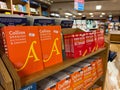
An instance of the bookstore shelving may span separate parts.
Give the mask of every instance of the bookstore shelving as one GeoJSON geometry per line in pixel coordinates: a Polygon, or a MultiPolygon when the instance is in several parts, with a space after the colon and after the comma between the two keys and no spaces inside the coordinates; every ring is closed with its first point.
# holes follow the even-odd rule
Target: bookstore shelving
{"type": "MultiPolygon", "coordinates": [[[[103,81],[103,88],[104,86],[104,82],[106,74],[107,64],[108,55],[109,45],[110,44],[106,43],[105,47],[94,52],[90,54],[83,57],[82,57],[75,59],[65,59],[63,62],[63,63],[58,64],[54,66],[47,68],[45,70],[38,72],[26,77],[22,78],[19,77],[13,66],[6,55],[6,53],[5,55],[2,51],[0,52],[2,61],[6,67],[6,71],[8,71],[7,75],[11,77],[7,77],[6,74],[4,74],[3,70],[1,73],[3,73],[2,76],[2,77],[6,77],[8,79],[3,78],[4,81],[8,80],[7,81],[11,79],[13,81],[9,81],[9,83],[6,83],[5,88],[9,88],[10,86],[14,86],[14,89],[10,89],[13,90],[18,90],[25,86],[26,86],[39,81],[46,78],[47,77],[60,71],[68,67],[86,59],[95,55],[98,55],[102,57],[103,61],[103,66],[104,66],[103,68],[104,72],[102,76],[98,77],[97,80],[95,80],[93,84],[98,83],[99,83],[99,79],[103,77],[104,78],[103,81]],[[52,73],[51,71],[52,69],[52,73]]],[[[93,86],[91,85],[89,88],[90,88],[93,86]]]]}

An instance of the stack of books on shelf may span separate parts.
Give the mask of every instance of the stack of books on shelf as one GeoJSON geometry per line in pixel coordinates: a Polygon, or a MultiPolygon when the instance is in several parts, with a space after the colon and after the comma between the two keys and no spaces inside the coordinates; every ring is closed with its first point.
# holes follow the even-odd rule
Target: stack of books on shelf
{"type": "Polygon", "coordinates": [[[22,4],[16,4],[18,5],[13,5],[14,12],[15,11],[26,12],[26,6],[20,5],[22,4]]]}
{"type": "Polygon", "coordinates": [[[0,1],[0,8],[3,9],[8,9],[6,2],[4,2],[0,1]]]}

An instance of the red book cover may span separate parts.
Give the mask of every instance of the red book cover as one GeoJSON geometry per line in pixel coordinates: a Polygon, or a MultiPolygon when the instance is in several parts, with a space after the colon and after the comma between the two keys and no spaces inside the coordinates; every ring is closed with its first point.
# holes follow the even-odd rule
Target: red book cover
{"type": "Polygon", "coordinates": [[[94,34],[91,32],[86,32],[86,42],[87,54],[91,53],[95,51],[95,43],[94,34]]]}
{"type": "Polygon", "coordinates": [[[66,57],[70,58],[68,57],[72,56],[69,54],[71,53],[70,48],[70,43],[71,45],[70,40],[70,36],[72,35],[68,34],[66,35],[64,35],[64,41],[65,51],[66,57]]]}
{"type": "Polygon", "coordinates": [[[98,44],[98,48],[103,48],[105,44],[104,41],[104,31],[102,30],[97,30],[97,38],[98,44]]]}
{"type": "Polygon", "coordinates": [[[70,43],[71,54],[73,58],[82,57],[80,56],[85,56],[87,52],[86,45],[85,37],[85,33],[81,32],[81,33],[72,34],[71,37],[71,41],[70,39],[71,43],[70,41],[71,45],[70,43]]]}
{"type": "Polygon", "coordinates": [[[95,50],[98,50],[98,43],[97,34],[97,30],[94,30],[92,31],[94,35],[95,45],[95,50]]]}
{"type": "Polygon", "coordinates": [[[39,40],[38,27],[30,26],[7,26],[9,27],[4,27],[2,30],[3,40],[4,38],[3,42],[4,40],[5,51],[9,58],[12,63],[17,71],[20,77],[23,77],[31,74],[35,72],[37,72],[43,70],[43,64],[42,60],[41,49],[40,50],[41,46],[39,40]]]}

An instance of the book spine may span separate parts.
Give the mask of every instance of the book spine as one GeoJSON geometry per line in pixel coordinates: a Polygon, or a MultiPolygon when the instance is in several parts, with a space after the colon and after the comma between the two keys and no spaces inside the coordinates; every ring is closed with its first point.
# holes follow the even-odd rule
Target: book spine
{"type": "Polygon", "coordinates": [[[8,56],[8,49],[6,40],[4,28],[2,30],[2,37],[4,50],[6,55],[8,56]]]}
{"type": "Polygon", "coordinates": [[[71,53],[70,51],[70,55],[73,59],[74,55],[74,52],[75,54],[74,49],[74,45],[75,47],[74,42],[74,35],[75,34],[71,35],[70,40],[70,49],[71,53]]]}
{"type": "Polygon", "coordinates": [[[69,35],[65,35],[64,38],[65,49],[66,57],[70,57],[70,42],[69,35]]]}

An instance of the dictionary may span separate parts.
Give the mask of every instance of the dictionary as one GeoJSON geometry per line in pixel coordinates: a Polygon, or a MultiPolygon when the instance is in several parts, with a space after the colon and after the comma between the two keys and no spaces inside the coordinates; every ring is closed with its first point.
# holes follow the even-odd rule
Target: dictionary
{"type": "Polygon", "coordinates": [[[9,26],[7,27],[3,27],[2,30],[3,45],[4,45],[5,52],[8,56],[10,60],[14,66],[20,77],[26,76],[31,74],[35,72],[43,70],[43,66],[41,49],[37,49],[41,47],[39,39],[38,28],[39,27],[27,26],[9,26]]]}
{"type": "Polygon", "coordinates": [[[42,56],[44,64],[45,67],[49,67],[55,65],[59,63],[62,63],[63,59],[62,58],[62,53],[61,38],[61,27],[59,26],[39,26],[39,31],[41,46],[42,52],[42,56]]]}

